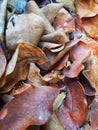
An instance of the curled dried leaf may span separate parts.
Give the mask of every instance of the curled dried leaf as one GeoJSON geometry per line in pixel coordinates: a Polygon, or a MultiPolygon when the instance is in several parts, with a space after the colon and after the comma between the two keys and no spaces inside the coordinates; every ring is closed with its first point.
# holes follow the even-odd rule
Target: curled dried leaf
{"type": "Polygon", "coordinates": [[[82,0],[76,0],[75,2],[76,8],[76,12],[79,16],[80,18],[87,17],[92,17],[98,14],[98,6],[96,2],[94,1],[96,0],[86,0],[88,1],[82,0]]]}

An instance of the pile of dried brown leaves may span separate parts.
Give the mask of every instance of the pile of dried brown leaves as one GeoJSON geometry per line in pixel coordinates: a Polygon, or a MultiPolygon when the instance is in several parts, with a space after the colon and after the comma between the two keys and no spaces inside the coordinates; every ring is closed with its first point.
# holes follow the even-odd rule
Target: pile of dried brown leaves
{"type": "Polygon", "coordinates": [[[0,103],[1,107],[0,116],[0,130],[68,130],[98,130],[98,20],[98,0],[58,0],[54,1],[50,0],[33,0],[29,1],[25,0],[1,0],[0,3],[0,69],[0,103]]]}

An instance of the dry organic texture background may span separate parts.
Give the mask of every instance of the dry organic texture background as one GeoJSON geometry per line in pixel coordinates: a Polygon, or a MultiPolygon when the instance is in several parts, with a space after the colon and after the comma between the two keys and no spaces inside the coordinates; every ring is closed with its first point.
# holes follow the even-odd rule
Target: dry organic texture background
{"type": "Polygon", "coordinates": [[[96,0],[28,0],[1,0],[0,3],[0,130],[68,130],[98,130],[98,1],[96,0]]]}

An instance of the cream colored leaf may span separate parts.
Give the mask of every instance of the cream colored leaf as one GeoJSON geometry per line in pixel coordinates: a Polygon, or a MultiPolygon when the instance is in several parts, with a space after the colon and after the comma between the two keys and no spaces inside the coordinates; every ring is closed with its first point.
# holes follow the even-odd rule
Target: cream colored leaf
{"type": "Polygon", "coordinates": [[[43,33],[45,28],[44,21],[45,20],[41,19],[43,18],[35,14],[31,13],[29,14],[27,14],[15,15],[11,17],[8,23],[6,31],[6,44],[8,49],[15,49],[18,43],[21,41],[29,42],[33,44],[37,45],[43,33]]]}
{"type": "Polygon", "coordinates": [[[49,21],[51,23],[52,23],[57,13],[63,6],[62,2],[61,4],[59,3],[60,4],[56,3],[50,3],[52,4],[48,4],[42,8],[41,7],[41,11],[49,21]]]}

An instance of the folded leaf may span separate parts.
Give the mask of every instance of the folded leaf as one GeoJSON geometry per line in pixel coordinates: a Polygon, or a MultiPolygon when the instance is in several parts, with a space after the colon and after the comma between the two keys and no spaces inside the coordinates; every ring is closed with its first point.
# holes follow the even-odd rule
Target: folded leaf
{"type": "Polygon", "coordinates": [[[54,21],[55,17],[58,12],[63,6],[62,2],[61,4],[55,3],[50,3],[52,4],[48,4],[42,8],[41,7],[41,11],[49,21],[51,23],[54,21]]]}
{"type": "Polygon", "coordinates": [[[31,1],[27,2],[27,8],[28,12],[30,12],[31,14],[31,12],[36,14],[40,16],[44,19],[45,25],[45,32],[43,33],[47,34],[50,33],[54,31],[54,29],[45,16],[41,11],[39,7],[38,6],[35,1],[31,1]]]}
{"type": "Polygon", "coordinates": [[[37,87],[33,88],[34,87],[29,88],[25,91],[19,95],[18,95],[11,101],[6,105],[4,107],[1,111],[0,114],[0,129],[3,130],[13,130],[14,127],[14,130],[25,130],[28,126],[32,124],[33,125],[41,125],[46,123],[49,119],[53,111],[52,109],[52,105],[55,98],[58,95],[59,91],[57,88],[45,86],[39,86],[41,87],[37,87]]]}
{"type": "Polygon", "coordinates": [[[21,41],[24,42],[22,41],[33,43],[31,44],[37,45],[43,33],[45,28],[44,21],[41,17],[35,14],[31,13],[29,14],[27,14],[15,15],[11,17],[7,25],[6,34],[6,42],[7,48],[11,50],[11,49],[15,49],[16,48],[18,43],[21,41]]]}

